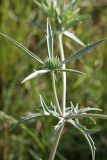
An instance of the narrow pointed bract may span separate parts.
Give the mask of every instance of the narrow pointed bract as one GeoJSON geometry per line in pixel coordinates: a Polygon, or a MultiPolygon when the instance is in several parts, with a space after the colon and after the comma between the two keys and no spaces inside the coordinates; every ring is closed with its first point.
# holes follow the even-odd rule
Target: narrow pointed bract
{"type": "Polygon", "coordinates": [[[87,74],[78,70],[72,69],[56,69],[56,71],[67,72],[71,72],[79,74],[85,75],[87,74]]]}
{"type": "Polygon", "coordinates": [[[2,33],[0,33],[0,34],[11,42],[19,48],[24,52],[30,56],[38,61],[39,63],[44,64],[42,60],[40,58],[30,51],[20,43],[8,36],[2,33]]]}
{"type": "Polygon", "coordinates": [[[85,47],[85,44],[73,33],[67,32],[69,31],[65,31],[64,34],[66,36],[74,41],[84,47],[85,47]]]}
{"type": "Polygon", "coordinates": [[[95,160],[95,150],[96,150],[94,142],[90,135],[90,130],[87,129],[79,123],[73,120],[68,121],[76,128],[81,132],[86,139],[90,147],[90,148],[92,155],[92,160],[95,160]]]}
{"type": "Polygon", "coordinates": [[[46,73],[50,72],[50,70],[38,70],[34,72],[25,78],[21,83],[23,83],[31,79],[42,75],[46,73]]]}
{"type": "Polygon", "coordinates": [[[48,20],[47,21],[47,37],[46,35],[47,40],[48,54],[49,58],[52,58],[53,56],[53,38],[51,26],[48,20]]]}
{"type": "MultiPolygon", "coordinates": [[[[50,70],[46,69],[47,70],[39,70],[35,71],[25,78],[21,83],[23,83],[29,80],[37,77],[47,73],[50,72],[52,72],[54,70],[50,70]]],[[[77,74],[86,75],[86,74],[80,71],[72,69],[64,69],[66,70],[62,69],[55,69],[54,71],[59,72],[57,71],[62,72],[72,72],[77,74]]]]}
{"type": "Polygon", "coordinates": [[[98,45],[106,40],[107,40],[107,39],[103,39],[98,41],[97,41],[93,43],[92,44],[87,46],[81,50],[75,53],[67,58],[62,62],[61,61],[61,65],[64,64],[65,64],[74,60],[75,60],[88,53],[88,51],[89,51],[94,48],[98,45]]]}
{"type": "Polygon", "coordinates": [[[39,118],[46,117],[48,115],[37,113],[36,114],[32,114],[24,117],[20,117],[20,120],[9,130],[11,131],[16,128],[16,127],[22,123],[30,120],[39,118]]]}
{"type": "Polygon", "coordinates": [[[79,109],[79,113],[85,113],[83,112],[87,113],[85,112],[96,111],[101,111],[103,110],[98,108],[94,108],[86,107],[88,108],[79,109]]]}

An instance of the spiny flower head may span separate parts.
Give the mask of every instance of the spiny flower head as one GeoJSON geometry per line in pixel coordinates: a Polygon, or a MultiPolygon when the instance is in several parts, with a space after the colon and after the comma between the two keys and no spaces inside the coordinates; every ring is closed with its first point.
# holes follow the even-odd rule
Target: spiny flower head
{"type": "Polygon", "coordinates": [[[57,56],[55,57],[51,57],[53,58],[47,57],[45,60],[45,62],[43,67],[50,70],[54,70],[60,68],[60,60],[57,56]]]}

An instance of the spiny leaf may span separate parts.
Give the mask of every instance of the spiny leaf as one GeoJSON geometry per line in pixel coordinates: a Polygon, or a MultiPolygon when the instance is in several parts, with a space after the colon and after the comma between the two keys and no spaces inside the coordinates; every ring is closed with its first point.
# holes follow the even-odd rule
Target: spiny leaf
{"type": "Polygon", "coordinates": [[[52,58],[53,56],[53,38],[51,26],[48,20],[47,21],[47,40],[48,52],[49,58],[52,58]]]}
{"type": "Polygon", "coordinates": [[[75,121],[75,124],[82,130],[87,134],[93,134],[100,131],[102,129],[96,128],[98,129],[88,129],[79,123],[75,121]]]}
{"type": "Polygon", "coordinates": [[[80,125],[76,125],[79,124],[72,120],[68,121],[72,124],[73,124],[74,128],[75,127],[83,134],[87,141],[90,147],[92,155],[92,160],[95,160],[95,152],[96,148],[95,147],[94,142],[91,137],[89,133],[88,135],[86,132],[86,128],[83,126],[81,127],[80,125]]]}
{"type": "Polygon", "coordinates": [[[104,39],[97,41],[93,43],[90,45],[89,45],[81,50],[72,55],[67,58],[62,62],[60,63],[62,64],[60,65],[65,64],[72,61],[77,59],[82,56],[88,53],[88,51],[89,51],[94,48],[98,45],[106,40],[107,40],[107,39],[104,39]]]}
{"type": "Polygon", "coordinates": [[[94,108],[86,107],[88,108],[79,109],[79,113],[87,112],[94,111],[101,111],[103,110],[98,108],[94,108]]]}
{"type": "Polygon", "coordinates": [[[31,79],[42,75],[46,73],[50,72],[50,70],[39,70],[37,71],[36,71],[32,73],[24,79],[21,83],[23,83],[31,79]]]}
{"type": "Polygon", "coordinates": [[[24,122],[32,119],[38,119],[36,118],[46,117],[46,115],[45,114],[35,113],[37,114],[33,114],[23,117],[21,117],[19,121],[10,129],[10,131],[14,129],[19,125],[24,122]]]}
{"type": "Polygon", "coordinates": [[[70,118],[74,119],[79,118],[77,119],[83,118],[87,118],[91,117],[94,118],[107,119],[107,115],[98,114],[86,113],[76,113],[78,114],[74,114],[67,116],[69,117],[65,117],[68,119],[70,118]]]}
{"type": "Polygon", "coordinates": [[[2,33],[0,33],[1,35],[14,44],[24,52],[30,56],[35,59],[42,64],[44,64],[42,60],[37,56],[30,51],[20,43],[16,41],[10,37],[2,33]]]}
{"type": "Polygon", "coordinates": [[[89,144],[92,154],[92,160],[95,160],[95,150],[96,150],[94,142],[90,135],[85,135],[87,134],[83,133],[87,140],[87,141],[89,144]]]}

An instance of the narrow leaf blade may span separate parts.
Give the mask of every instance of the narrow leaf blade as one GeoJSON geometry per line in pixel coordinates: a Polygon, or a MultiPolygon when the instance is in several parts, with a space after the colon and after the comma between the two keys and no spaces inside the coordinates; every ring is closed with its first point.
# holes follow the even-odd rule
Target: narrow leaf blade
{"type": "Polygon", "coordinates": [[[106,40],[107,40],[107,39],[104,39],[97,41],[93,43],[90,45],[89,45],[81,50],[72,55],[67,58],[62,62],[60,63],[62,64],[60,65],[65,64],[72,61],[77,59],[82,56],[88,53],[88,51],[89,51],[94,48],[98,45],[106,40]]]}
{"type": "Polygon", "coordinates": [[[46,117],[46,115],[45,114],[35,113],[37,114],[33,114],[23,117],[19,118],[21,119],[9,130],[11,131],[17,127],[17,126],[26,121],[39,118],[46,117]]]}
{"type": "Polygon", "coordinates": [[[87,134],[93,134],[100,131],[100,129],[99,128],[95,129],[88,129],[79,123],[75,121],[75,124],[82,130],[87,134]]]}
{"type": "Polygon", "coordinates": [[[90,135],[85,132],[86,128],[82,126],[82,127],[78,125],[76,125],[78,124],[74,122],[76,121],[71,120],[70,123],[72,123],[74,127],[78,129],[83,135],[86,139],[90,147],[92,155],[92,160],[95,160],[95,152],[96,148],[95,147],[94,142],[91,137],[90,135]]]}
{"type": "Polygon", "coordinates": [[[45,102],[41,95],[40,94],[40,99],[41,105],[45,114],[48,115],[49,115],[49,111],[50,111],[48,108],[48,107],[45,102]]]}
{"type": "Polygon", "coordinates": [[[39,70],[37,71],[36,71],[31,74],[24,79],[21,83],[23,83],[29,80],[42,75],[46,73],[50,72],[50,70],[39,70]]]}
{"type": "Polygon", "coordinates": [[[92,111],[102,111],[102,109],[96,108],[86,107],[88,108],[79,109],[79,113],[89,112],[92,111]]]}
{"type": "Polygon", "coordinates": [[[48,54],[49,58],[52,58],[53,56],[53,38],[51,26],[48,20],[47,21],[47,42],[48,50],[48,54]]]}
{"type": "Polygon", "coordinates": [[[44,64],[42,60],[37,56],[30,51],[20,43],[16,41],[10,37],[2,33],[0,33],[1,35],[11,42],[19,48],[24,52],[30,56],[35,59],[42,64],[44,64]]]}
{"type": "Polygon", "coordinates": [[[71,72],[79,74],[86,75],[86,74],[78,70],[72,69],[56,69],[55,71],[67,72],[71,72]]]}
{"type": "Polygon", "coordinates": [[[84,47],[85,47],[85,44],[73,33],[67,32],[69,31],[65,31],[64,34],[66,36],[74,41],[84,47]]]}
{"type": "Polygon", "coordinates": [[[63,126],[64,126],[64,122],[66,122],[62,119],[60,119],[58,123],[57,124],[56,126],[55,124],[54,131],[54,136],[56,134],[59,129],[63,126]]]}

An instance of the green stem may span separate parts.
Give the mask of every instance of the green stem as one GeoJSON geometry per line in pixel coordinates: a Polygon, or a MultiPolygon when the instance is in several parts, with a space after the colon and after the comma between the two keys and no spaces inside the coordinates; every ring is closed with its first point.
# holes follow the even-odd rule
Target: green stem
{"type": "Polygon", "coordinates": [[[61,117],[62,115],[62,114],[59,103],[57,95],[56,86],[55,82],[55,78],[54,71],[52,73],[52,83],[54,94],[56,104],[58,111],[60,115],[61,117]]]}
{"type": "Polygon", "coordinates": [[[54,160],[54,159],[56,152],[59,142],[63,129],[64,126],[62,126],[57,132],[55,136],[55,138],[51,151],[50,155],[49,160],[54,160]]]}
{"type": "MultiPolygon", "coordinates": [[[[63,89],[62,94],[62,108],[63,118],[65,115],[66,101],[66,72],[62,72],[62,91],[63,89]]],[[[65,60],[64,53],[63,45],[62,40],[62,34],[59,34],[58,38],[59,40],[59,47],[60,51],[61,61],[64,61],[65,60]]],[[[62,66],[63,71],[64,70],[66,69],[66,65],[64,63],[62,66]]]]}

